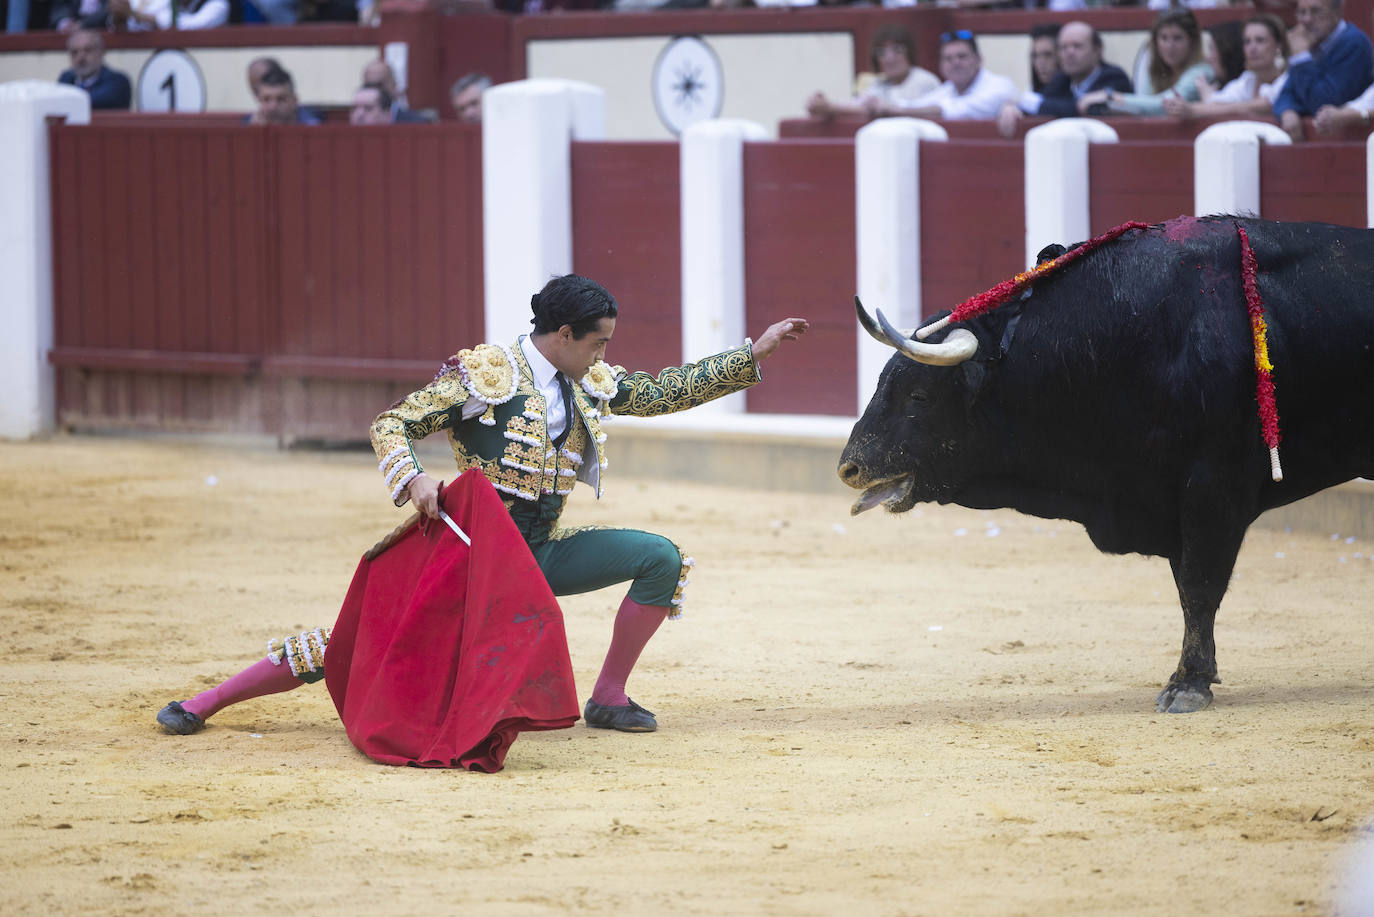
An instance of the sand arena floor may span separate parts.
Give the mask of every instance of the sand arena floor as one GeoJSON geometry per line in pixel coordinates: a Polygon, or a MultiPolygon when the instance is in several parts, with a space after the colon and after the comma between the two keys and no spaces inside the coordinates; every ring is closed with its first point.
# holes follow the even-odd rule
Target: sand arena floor
{"type": "MultiPolygon", "coordinates": [[[[843,499],[635,480],[616,467],[601,503],[579,487],[568,519],[642,526],[675,537],[698,558],[685,619],[660,631],[630,685],[633,696],[660,714],[661,732],[643,737],[576,728],[521,738],[500,775],[381,767],[351,748],[321,685],[229,708],[196,737],[163,736],[152,714],[260,657],[270,636],[332,622],[360,553],[404,517],[388,503],[369,453],[309,453],[169,440],[63,436],[42,443],[0,444],[0,660],[0,884],[5,914],[640,914],[1278,914],[1327,912],[1336,900],[1339,863],[1374,805],[1374,624],[1369,611],[1374,544],[1254,529],[1217,624],[1222,683],[1212,709],[1182,718],[1155,714],[1152,699],[1177,660],[1181,617],[1165,561],[1099,556],[1076,525],[947,507],[850,519],[843,499]]],[[[564,600],[574,670],[584,699],[601,661],[619,591],[564,600]]]]}

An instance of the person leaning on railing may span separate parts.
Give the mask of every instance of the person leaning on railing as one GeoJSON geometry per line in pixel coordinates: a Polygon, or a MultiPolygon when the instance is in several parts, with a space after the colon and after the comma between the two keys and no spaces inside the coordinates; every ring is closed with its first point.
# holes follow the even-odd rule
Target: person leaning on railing
{"type": "Polygon", "coordinates": [[[884,106],[914,100],[937,88],[941,82],[935,75],[916,65],[915,41],[910,31],[899,25],[889,24],[877,28],[870,43],[870,62],[879,76],[849,102],[833,102],[820,92],[814,93],[806,102],[807,111],[814,118],[827,118],[836,115],[876,117],[884,106]]]}
{"type": "Polygon", "coordinates": [[[1176,97],[1192,102],[1200,100],[1199,81],[1209,81],[1214,77],[1213,66],[1203,59],[1201,32],[1194,14],[1186,8],[1173,8],[1162,11],[1151,31],[1148,84],[1138,84],[1134,93],[1123,93],[1108,89],[1086,94],[1078,99],[1079,114],[1088,115],[1094,107],[1105,104],[1109,113],[1136,115],[1163,115],[1165,98],[1176,97]]]}
{"type": "Polygon", "coordinates": [[[1245,20],[1243,28],[1243,44],[1245,71],[1216,91],[1203,90],[1201,101],[1191,102],[1178,97],[1166,98],[1163,103],[1166,114],[1183,118],[1267,118],[1271,116],[1273,105],[1287,78],[1286,63],[1289,53],[1286,30],[1281,20],[1272,14],[1257,14],[1245,20]]]}
{"type": "Polygon", "coordinates": [[[1368,130],[1374,117],[1374,85],[1371,85],[1364,93],[1355,99],[1340,106],[1326,105],[1319,109],[1314,118],[1314,126],[1319,134],[1339,134],[1362,128],[1368,130]]]}
{"type": "Polygon", "coordinates": [[[1296,142],[1303,139],[1302,117],[1316,115],[1323,106],[1341,106],[1359,96],[1371,83],[1371,73],[1374,69],[1374,47],[1364,33],[1342,18],[1344,0],[1298,0],[1297,14],[1298,25],[1293,38],[1307,42],[1307,48],[1293,55],[1289,62],[1288,78],[1274,105],[1274,114],[1281,126],[1296,142]]]}

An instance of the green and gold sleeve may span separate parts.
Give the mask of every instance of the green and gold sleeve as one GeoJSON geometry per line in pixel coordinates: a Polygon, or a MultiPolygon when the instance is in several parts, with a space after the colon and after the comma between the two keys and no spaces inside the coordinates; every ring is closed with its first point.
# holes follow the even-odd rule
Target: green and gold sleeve
{"type": "Polygon", "coordinates": [[[619,379],[617,395],[609,402],[609,413],[629,416],[650,417],[689,409],[754,385],[761,379],[758,365],[752,356],[752,343],[747,341],[743,346],[678,367],[664,369],[657,377],[645,372],[631,373],[619,379]]]}
{"type": "Polygon", "coordinates": [[[403,505],[407,498],[406,488],[410,481],[423,470],[414,452],[413,443],[439,430],[451,427],[461,418],[462,406],[470,394],[456,369],[447,364],[439,375],[422,389],[411,394],[377,417],[370,429],[371,442],[379,460],[379,467],[396,506],[403,505]]]}

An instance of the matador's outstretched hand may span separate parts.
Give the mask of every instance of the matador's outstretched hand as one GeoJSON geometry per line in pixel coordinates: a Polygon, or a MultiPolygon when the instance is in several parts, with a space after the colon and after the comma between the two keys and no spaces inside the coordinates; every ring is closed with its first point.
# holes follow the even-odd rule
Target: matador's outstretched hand
{"type": "Polygon", "coordinates": [[[796,340],[809,329],[809,323],[806,319],[798,318],[788,318],[770,326],[752,345],[752,355],[757,362],[761,362],[777,350],[783,341],[792,341],[796,340]]]}

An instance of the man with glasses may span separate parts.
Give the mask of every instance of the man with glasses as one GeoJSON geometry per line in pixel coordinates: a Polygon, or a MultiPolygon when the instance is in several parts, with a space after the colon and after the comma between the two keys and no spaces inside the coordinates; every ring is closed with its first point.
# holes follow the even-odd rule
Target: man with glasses
{"type": "Polygon", "coordinates": [[[1057,42],[1060,71],[1042,93],[1026,91],[1018,100],[1004,104],[998,115],[999,132],[1006,137],[1016,136],[1023,115],[1047,117],[1079,117],[1078,98],[1090,92],[1109,89],[1124,93],[1133,92],[1132,80],[1121,68],[1102,60],[1103,46],[1101,36],[1087,23],[1074,21],[1066,24],[1061,28],[1057,42]]]}
{"type": "Polygon", "coordinates": [[[898,102],[886,107],[881,114],[949,120],[995,118],[1004,103],[1014,100],[1018,94],[1014,83],[1007,77],[987,71],[983,66],[974,34],[966,29],[941,34],[940,72],[945,81],[938,88],[910,103],[898,102]]]}
{"type": "Polygon", "coordinates": [[[1274,114],[1285,131],[1297,142],[1303,139],[1302,117],[1314,115],[1324,106],[1341,106],[1360,95],[1370,84],[1374,69],[1374,50],[1368,37],[1355,26],[1343,19],[1343,0],[1298,0],[1297,12],[1298,26],[1291,37],[1307,41],[1307,49],[1293,55],[1289,61],[1288,78],[1274,105],[1274,114]]]}

